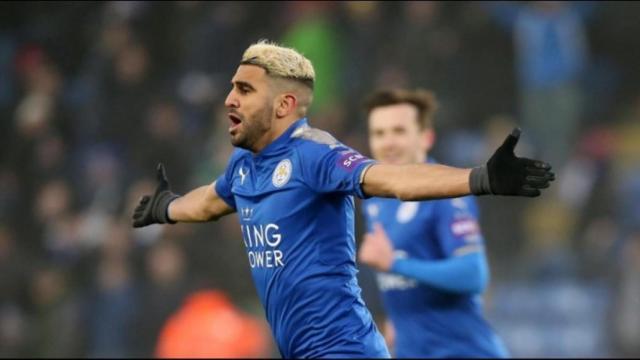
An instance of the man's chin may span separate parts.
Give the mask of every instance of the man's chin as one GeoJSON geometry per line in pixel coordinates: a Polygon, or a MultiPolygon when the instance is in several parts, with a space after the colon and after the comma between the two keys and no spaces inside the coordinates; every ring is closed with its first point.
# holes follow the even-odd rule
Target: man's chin
{"type": "Polygon", "coordinates": [[[381,159],[380,162],[391,165],[404,165],[412,163],[412,162],[406,159],[392,158],[387,158],[385,159],[381,159]]]}
{"type": "Polygon", "coordinates": [[[238,134],[234,135],[231,135],[230,141],[231,139],[231,144],[235,147],[237,147],[245,149],[249,149],[249,147],[246,141],[246,139],[238,134]]]}
{"type": "Polygon", "coordinates": [[[231,135],[230,140],[230,141],[232,145],[237,147],[241,147],[240,144],[241,146],[243,142],[241,140],[238,136],[235,136],[231,135]]]}

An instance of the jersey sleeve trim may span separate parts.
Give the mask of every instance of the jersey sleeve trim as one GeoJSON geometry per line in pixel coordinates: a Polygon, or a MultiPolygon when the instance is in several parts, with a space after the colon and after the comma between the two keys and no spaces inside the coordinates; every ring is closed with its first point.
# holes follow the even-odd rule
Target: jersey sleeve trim
{"type": "Polygon", "coordinates": [[[357,168],[355,172],[358,177],[356,193],[357,196],[362,199],[367,199],[372,197],[364,193],[362,186],[364,182],[364,178],[367,172],[372,166],[376,164],[376,162],[372,160],[362,164],[357,168]]]}

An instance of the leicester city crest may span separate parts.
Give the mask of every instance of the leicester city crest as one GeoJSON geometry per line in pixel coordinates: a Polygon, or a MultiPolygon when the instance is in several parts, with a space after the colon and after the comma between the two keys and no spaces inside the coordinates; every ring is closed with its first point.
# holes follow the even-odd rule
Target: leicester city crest
{"type": "Polygon", "coordinates": [[[272,178],[272,182],[275,187],[279,188],[285,185],[289,180],[291,176],[292,170],[292,164],[289,159],[285,159],[280,161],[276,167],[273,173],[272,178]]]}

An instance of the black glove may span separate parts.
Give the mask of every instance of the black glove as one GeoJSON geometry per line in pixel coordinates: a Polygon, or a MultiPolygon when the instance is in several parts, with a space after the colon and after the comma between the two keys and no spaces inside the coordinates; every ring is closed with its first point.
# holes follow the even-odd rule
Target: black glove
{"type": "Polygon", "coordinates": [[[521,131],[519,128],[515,128],[489,160],[485,166],[477,167],[472,170],[470,177],[470,185],[472,193],[476,195],[482,195],[486,194],[536,197],[540,195],[540,190],[549,187],[549,183],[555,179],[555,175],[551,170],[551,166],[546,162],[524,158],[519,158],[514,155],[514,149],[519,139],[521,131]]]}
{"type": "Polygon", "coordinates": [[[162,224],[167,223],[174,224],[175,222],[168,218],[167,210],[170,203],[172,201],[180,196],[171,192],[169,189],[169,184],[163,164],[159,163],[157,167],[157,175],[158,185],[153,196],[143,196],[134,211],[133,218],[133,228],[143,227],[152,224],[158,223],[162,224]]]}

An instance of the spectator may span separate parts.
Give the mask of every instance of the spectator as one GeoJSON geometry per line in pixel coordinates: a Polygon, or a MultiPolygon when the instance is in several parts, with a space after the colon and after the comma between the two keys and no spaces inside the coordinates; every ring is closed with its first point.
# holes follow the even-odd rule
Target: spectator
{"type": "Polygon", "coordinates": [[[530,131],[538,152],[559,169],[563,166],[571,150],[570,146],[580,125],[583,94],[581,86],[582,76],[589,63],[589,55],[586,24],[588,17],[593,11],[593,4],[584,2],[540,1],[525,4],[500,2],[486,4],[487,8],[499,23],[512,33],[519,77],[520,111],[524,127],[530,131]]]}

